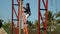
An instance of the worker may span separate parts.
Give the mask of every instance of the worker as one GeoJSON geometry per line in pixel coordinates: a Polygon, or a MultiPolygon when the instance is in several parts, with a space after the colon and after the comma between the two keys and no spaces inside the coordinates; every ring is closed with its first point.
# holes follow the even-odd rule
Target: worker
{"type": "Polygon", "coordinates": [[[22,7],[26,10],[24,12],[26,16],[27,23],[28,23],[28,19],[31,14],[30,8],[30,4],[28,2],[26,5],[26,9],[25,7],[22,7]]]}
{"type": "Polygon", "coordinates": [[[31,14],[30,8],[30,4],[28,3],[27,2],[26,7],[27,8],[23,7],[25,10],[24,12],[26,15],[27,20],[28,18],[31,14]]]}

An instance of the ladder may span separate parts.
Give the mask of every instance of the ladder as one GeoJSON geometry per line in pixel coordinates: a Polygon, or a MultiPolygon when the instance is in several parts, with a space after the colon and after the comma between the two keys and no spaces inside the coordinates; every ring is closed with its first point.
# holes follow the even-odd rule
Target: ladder
{"type": "Polygon", "coordinates": [[[28,34],[28,30],[26,22],[26,16],[24,15],[24,11],[22,11],[23,6],[22,8],[23,2],[23,0],[16,0],[17,2],[17,4],[13,3],[16,1],[14,0],[12,0],[12,30],[11,34],[15,34],[13,33],[14,31],[15,33],[16,34],[21,34],[21,27],[22,21],[23,21],[24,27],[23,29],[24,33],[24,34],[28,34]],[[17,27],[14,26],[14,21],[17,21],[17,27]],[[17,11],[18,9],[18,12],[16,11],[15,6],[18,6],[17,11]],[[14,17],[16,14],[16,19],[14,19],[14,17]],[[14,16],[14,14],[15,14],[15,15],[14,16]],[[23,20],[22,20],[22,19],[23,19],[23,20]]]}

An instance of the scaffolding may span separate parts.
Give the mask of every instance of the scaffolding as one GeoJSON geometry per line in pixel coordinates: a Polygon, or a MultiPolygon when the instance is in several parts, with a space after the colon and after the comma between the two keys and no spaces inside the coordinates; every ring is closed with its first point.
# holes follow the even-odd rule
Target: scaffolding
{"type": "Polygon", "coordinates": [[[46,2],[43,0],[42,1],[43,4],[45,9],[42,9],[41,6],[41,0],[38,0],[38,34],[41,34],[40,27],[40,20],[42,20],[43,24],[44,34],[47,34],[47,27],[48,15],[48,0],[46,0],[46,2]],[[41,10],[44,10],[46,14],[45,18],[45,22],[44,20],[41,13],[41,10]]]}
{"type": "MultiPolygon", "coordinates": [[[[22,17],[23,17],[22,14],[23,13],[22,9],[23,1],[25,0],[16,0],[17,2],[17,4],[14,3],[14,0],[12,0],[12,30],[11,34],[13,34],[14,30],[14,21],[17,21],[17,28],[15,29],[15,33],[17,34],[21,34],[21,29],[22,17]],[[14,6],[18,6],[18,13],[16,13],[16,11],[14,7],[14,6]],[[14,12],[16,16],[16,19],[14,19],[14,12]]],[[[42,20],[44,28],[44,34],[47,34],[47,25],[48,13],[48,0],[46,0],[46,2],[43,1],[45,0],[42,0],[42,2],[44,6],[45,9],[41,9],[40,6],[41,8],[40,4],[41,6],[41,0],[38,0],[38,34],[41,34],[40,29],[40,18],[42,20]],[[45,10],[46,14],[45,19],[45,21],[43,21],[43,17],[42,17],[40,9],[41,10],[45,10]]],[[[27,34],[28,34],[28,29],[26,25],[26,22],[24,22],[25,28],[24,29],[24,33],[27,34]]],[[[26,21],[26,20],[25,19],[25,21],[26,21]]]]}

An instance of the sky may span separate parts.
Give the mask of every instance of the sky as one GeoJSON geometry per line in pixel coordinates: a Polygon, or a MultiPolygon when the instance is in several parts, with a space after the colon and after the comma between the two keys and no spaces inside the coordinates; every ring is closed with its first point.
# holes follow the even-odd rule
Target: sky
{"type": "MultiPolygon", "coordinates": [[[[0,19],[3,19],[4,21],[8,21],[9,18],[11,20],[12,8],[12,0],[0,0],[0,19]]],[[[38,1],[36,0],[24,0],[24,5],[25,7],[26,3],[30,3],[31,15],[28,20],[33,21],[33,23],[36,19],[37,21],[38,15],[38,1]]],[[[56,13],[58,11],[60,11],[60,6],[59,8],[60,4],[60,0],[48,0],[48,10],[53,11],[51,12],[56,13]],[[56,9],[57,7],[57,11],[56,9]]],[[[45,8],[44,7],[42,3],[41,1],[41,8],[45,8]]],[[[44,11],[41,11],[42,14],[44,14],[44,11]]],[[[17,9],[16,8],[16,10],[17,10],[17,9]]]]}

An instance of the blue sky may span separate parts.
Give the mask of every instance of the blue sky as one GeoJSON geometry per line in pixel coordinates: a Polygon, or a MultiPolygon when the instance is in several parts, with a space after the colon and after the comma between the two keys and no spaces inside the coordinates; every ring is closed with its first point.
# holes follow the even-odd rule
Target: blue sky
{"type": "MultiPolygon", "coordinates": [[[[12,12],[11,5],[12,4],[12,0],[0,0],[0,19],[3,19],[4,21],[7,21],[7,19],[10,19],[11,20],[11,12],[12,12]]],[[[31,16],[29,17],[29,20],[34,21],[34,20],[37,20],[38,17],[38,14],[37,13],[38,13],[38,4],[37,4],[38,3],[37,0],[24,0],[24,7],[26,5],[27,2],[30,3],[30,8],[31,8],[31,16]]],[[[60,11],[60,7],[59,6],[60,6],[60,0],[48,0],[50,2],[48,3],[48,9],[54,12],[55,14],[57,11],[60,11]],[[57,11],[56,11],[56,8],[57,8],[57,11]],[[51,1],[53,1],[51,2],[51,1]],[[58,6],[56,7],[56,6],[58,6]],[[57,3],[56,2],[57,2],[57,3]]],[[[41,3],[41,8],[43,8],[43,4],[41,3]]],[[[44,11],[42,11],[42,14],[44,14],[44,11]]]]}

